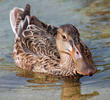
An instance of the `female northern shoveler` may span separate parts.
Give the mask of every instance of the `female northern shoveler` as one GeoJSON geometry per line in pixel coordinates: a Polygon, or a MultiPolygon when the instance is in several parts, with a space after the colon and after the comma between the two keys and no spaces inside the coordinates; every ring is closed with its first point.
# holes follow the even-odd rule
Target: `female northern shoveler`
{"type": "Polygon", "coordinates": [[[80,39],[78,30],[73,25],[69,24],[61,25],[60,27],[56,27],[46,24],[39,20],[34,16],[31,16],[30,13],[30,6],[28,3],[25,8],[25,9],[18,8],[14,8],[10,13],[10,20],[13,31],[15,34],[15,43],[14,48],[13,55],[16,65],[20,67],[21,68],[29,70],[35,72],[45,73],[49,74],[65,76],[76,76],[80,74],[81,75],[91,75],[95,73],[96,72],[96,68],[93,65],[92,55],[91,54],[89,49],[88,48],[81,39],[80,39]]]}

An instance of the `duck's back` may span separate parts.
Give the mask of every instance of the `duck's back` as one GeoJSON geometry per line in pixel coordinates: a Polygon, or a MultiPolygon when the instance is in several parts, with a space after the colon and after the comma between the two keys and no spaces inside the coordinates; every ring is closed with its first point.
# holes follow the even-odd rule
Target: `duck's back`
{"type": "Polygon", "coordinates": [[[12,11],[11,15],[13,15],[13,17],[16,17],[14,21],[16,21],[15,23],[11,20],[13,31],[14,29],[15,37],[15,42],[13,55],[15,62],[17,65],[18,66],[25,69],[30,70],[34,72],[39,72],[46,73],[44,72],[51,74],[52,70],[56,71],[54,69],[54,68],[57,69],[59,61],[59,55],[56,46],[55,38],[49,32],[45,30],[41,27],[38,26],[33,23],[31,25],[31,21],[32,17],[31,18],[29,13],[28,15],[28,11],[24,11],[18,8],[17,8],[12,11]],[[18,13],[16,14],[15,10],[18,10],[18,13]],[[19,16],[14,16],[14,15],[18,15],[19,16]],[[25,16],[23,15],[26,14],[25,16]]]}
{"type": "MultiPolygon", "coordinates": [[[[27,49],[29,50],[37,56],[53,56],[57,57],[53,54],[57,54],[57,52],[55,38],[49,34],[45,31],[34,25],[31,25],[27,26],[27,29],[23,31],[20,37],[20,40],[22,44],[24,50],[27,49]]],[[[26,50],[25,52],[27,52],[26,50]]]]}

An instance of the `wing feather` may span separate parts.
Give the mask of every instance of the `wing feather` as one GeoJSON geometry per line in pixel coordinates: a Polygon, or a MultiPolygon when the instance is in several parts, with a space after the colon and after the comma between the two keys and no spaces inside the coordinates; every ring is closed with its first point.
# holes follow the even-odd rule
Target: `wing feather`
{"type": "Polygon", "coordinates": [[[55,56],[52,58],[59,56],[56,46],[55,38],[51,35],[46,33],[45,31],[40,30],[36,28],[35,30],[35,27],[33,31],[33,29],[29,29],[25,30],[22,34],[21,40],[22,44],[23,45],[28,49],[38,56],[55,56]]]}

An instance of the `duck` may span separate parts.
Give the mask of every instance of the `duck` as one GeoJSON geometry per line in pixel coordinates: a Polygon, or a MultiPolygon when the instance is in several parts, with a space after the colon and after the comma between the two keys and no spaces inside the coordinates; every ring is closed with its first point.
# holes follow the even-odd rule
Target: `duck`
{"type": "Polygon", "coordinates": [[[79,76],[77,75],[86,76],[90,76],[94,74],[97,70],[95,66],[94,65],[92,55],[89,49],[85,43],[80,39],[80,35],[78,29],[74,26],[71,24],[67,24],[61,25],[58,27],[47,24],[42,21],[39,20],[36,16],[32,16],[30,13],[31,8],[30,5],[31,4],[26,4],[25,8],[24,9],[22,8],[14,7],[10,12],[10,23],[15,36],[15,40],[13,52],[13,58],[15,62],[16,66],[17,66],[23,69],[37,73],[41,73],[51,75],[62,76],[66,77],[67,76],[79,76]]]}

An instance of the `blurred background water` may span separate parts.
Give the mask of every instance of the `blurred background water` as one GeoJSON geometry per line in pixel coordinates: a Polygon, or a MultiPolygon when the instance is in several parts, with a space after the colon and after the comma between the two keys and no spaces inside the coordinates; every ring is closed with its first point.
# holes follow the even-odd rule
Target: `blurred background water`
{"type": "Polygon", "coordinates": [[[0,100],[110,100],[110,1],[108,0],[0,0],[0,100]],[[27,3],[31,4],[32,8],[32,14],[35,15],[41,20],[49,24],[55,25],[58,26],[62,24],[70,23],[76,26],[79,30],[81,38],[89,47],[93,55],[94,60],[95,64],[99,71],[94,75],[92,77],[88,77],[86,76],[81,78],[79,81],[75,82],[68,80],[63,79],[63,80],[54,77],[43,75],[41,75],[25,71],[16,67],[12,58],[11,55],[13,49],[14,41],[14,35],[10,26],[9,19],[9,13],[12,8],[16,6],[19,7],[24,8],[24,7],[26,3],[27,3]]]}

